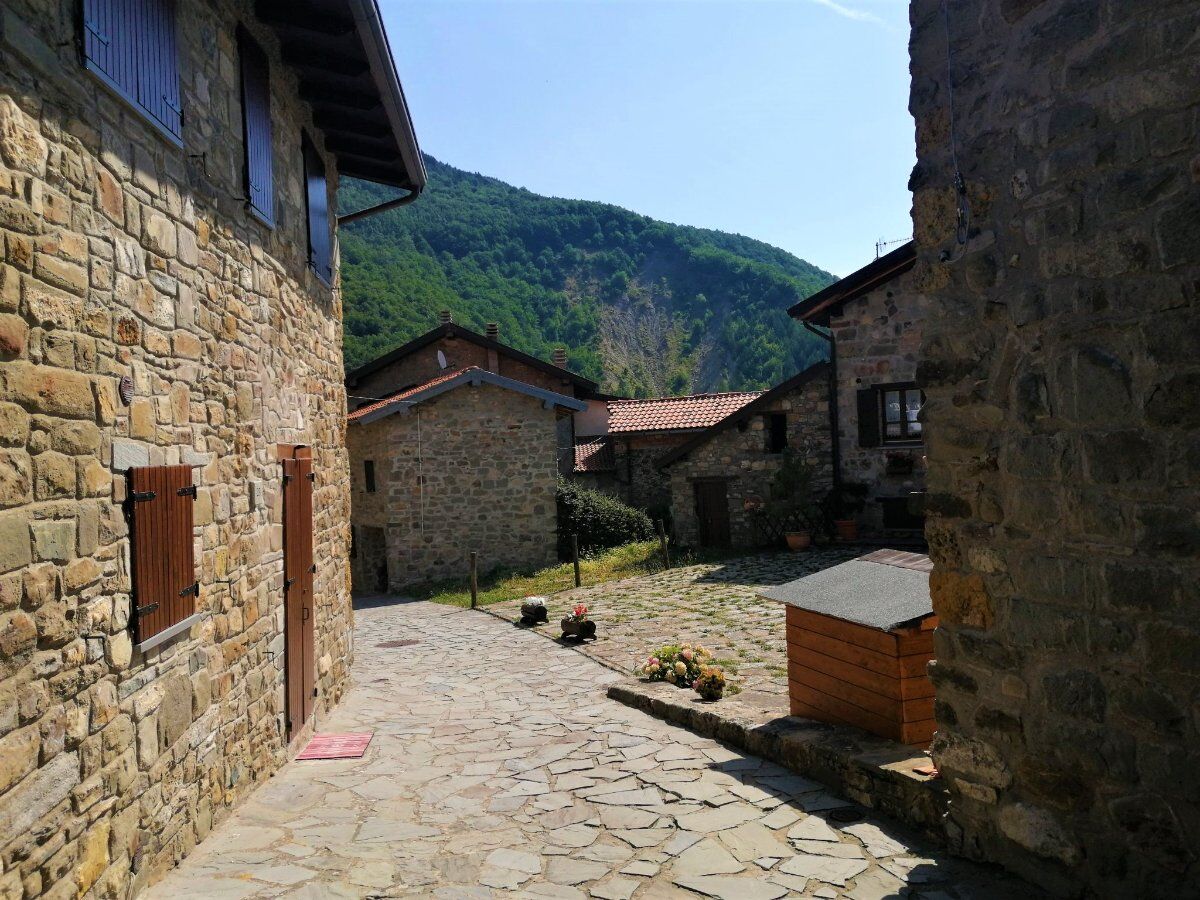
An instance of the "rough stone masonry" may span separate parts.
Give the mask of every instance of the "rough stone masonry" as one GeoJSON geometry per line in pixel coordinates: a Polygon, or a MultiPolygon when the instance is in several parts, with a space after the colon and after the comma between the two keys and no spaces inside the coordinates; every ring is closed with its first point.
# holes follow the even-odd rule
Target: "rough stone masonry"
{"type": "Polygon", "coordinates": [[[81,70],[75,48],[77,6],[65,0],[6,0],[0,15],[0,897],[126,897],[188,851],[233,804],[284,762],[281,512],[276,442],[310,444],[316,473],[314,534],[318,710],[337,702],[349,665],[348,518],[339,300],[307,268],[300,128],[312,126],[271,33],[257,25],[249,2],[177,2],[185,150],[171,145],[81,70]],[[198,607],[206,616],[179,639],[144,653],[131,645],[128,531],[121,507],[127,466],[194,464],[198,607]],[[242,127],[235,31],[239,21],[250,27],[272,58],[277,227],[272,231],[250,218],[241,200],[242,127]],[[117,393],[123,375],[133,380],[132,402],[125,406],[117,393]]]}
{"type": "Polygon", "coordinates": [[[912,180],[919,277],[931,300],[920,375],[925,388],[930,501],[927,534],[936,566],[930,583],[939,620],[936,670],[938,735],[933,754],[952,791],[951,830],[958,849],[1003,862],[1063,894],[1086,892],[1112,897],[1195,897],[1200,879],[1200,717],[1200,630],[1196,615],[1200,574],[1200,148],[1196,142],[1200,102],[1200,10],[1195,3],[1160,0],[951,0],[914,0],[911,6],[912,111],[919,159],[912,180]],[[955,149],[970,208],[970,234],[963,247],[956,241],[955,149]]]}

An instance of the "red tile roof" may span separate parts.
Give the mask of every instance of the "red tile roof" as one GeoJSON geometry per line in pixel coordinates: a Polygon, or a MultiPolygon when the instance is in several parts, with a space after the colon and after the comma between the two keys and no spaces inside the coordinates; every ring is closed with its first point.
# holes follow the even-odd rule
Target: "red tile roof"
{"type": "Polygon", "coordinates": [[[735,392],[686,396],[612,401],[608,404],[610,433],[689,430],[706,428],[716,423],[758,397],[763,392],[735,392]]]}
{"type": "Polygon", "coordinates": [[[479,367],[473,366],[446,372],[421,384],[408,388],[390,396],[364,406],[359,407],[348,413],[347,421],[354,421],[363,416],[445,382],[471,371],[482,371],[479,367]]]}
{"type": "Polygon", "coordinates": [[[610,439],[604,435],[592,438],[579,438],[574,445],[574,462],[573,471],[577,473],[593,473],[615,470],[615,460],[610,439]]]}

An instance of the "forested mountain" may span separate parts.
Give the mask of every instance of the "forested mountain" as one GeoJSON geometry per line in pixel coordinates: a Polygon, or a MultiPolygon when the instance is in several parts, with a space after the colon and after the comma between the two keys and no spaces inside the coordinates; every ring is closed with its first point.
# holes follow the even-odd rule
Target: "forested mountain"
{"type": "MultiPolygon", "coordinates": [[[[555,346],[567,346],[572,369],[599,382],[606,391],[637,396],[764,388],[824,357],[825,344],[786,316],[788,306],[834,280],[830,274],[778,248],[737,235],[665,223],[604,203],[550,198],[426,158],[430,185],[416,204],[345,226],[340,231],[345,309],[345,362],[351,369],[434,327],[438,310],[451,309],[456,322],[482,332],[486,322],[499,322],[502,341],[546,360],[555,346]]],[[[388,188],[347,180],[338,201],[343,212],[378,203],[390,196],[388,188]]]]}

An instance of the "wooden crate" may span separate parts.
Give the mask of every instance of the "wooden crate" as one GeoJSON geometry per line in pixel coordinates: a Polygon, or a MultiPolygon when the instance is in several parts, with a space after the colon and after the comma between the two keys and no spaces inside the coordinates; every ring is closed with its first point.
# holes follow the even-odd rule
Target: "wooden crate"
{"type": "Polygon", "coordinates": [[[791,714],[830,723],[851,725],[882,736],[924,749],[931,741],[935,728],[933,713],[934,691],[925,666],[933,657],[933,631],[938,621],[932,613],[911,626],[882,630],[789,605],[786,610],[789,693],[791,714]]]}

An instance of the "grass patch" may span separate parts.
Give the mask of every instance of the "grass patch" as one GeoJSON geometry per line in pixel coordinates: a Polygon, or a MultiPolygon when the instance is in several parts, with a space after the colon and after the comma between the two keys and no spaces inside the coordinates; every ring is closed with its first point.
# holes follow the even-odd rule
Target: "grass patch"
{"type": "MultiPolygon", "coordinates": [[[[582,587],[587,587],[631,577],[655,573],[663,569],[657,540],[633,543],[583,556],[580,561],[582,587]]],[[[480,577],[478,600],[480,606],[536,595],[548,595],[574,587],[573,568],[569,562],[532,573],[520,573],[500,569],[480,577]]],[[[469,580],[462,577],[417,585],[405,591],[412,596],[438,603],[463,607],[470,606],[469,580]]]]}

